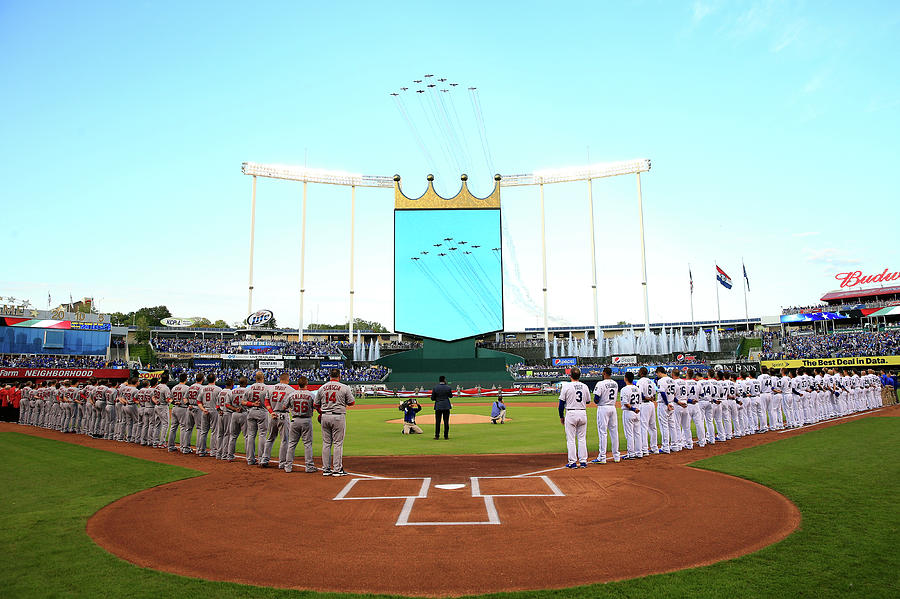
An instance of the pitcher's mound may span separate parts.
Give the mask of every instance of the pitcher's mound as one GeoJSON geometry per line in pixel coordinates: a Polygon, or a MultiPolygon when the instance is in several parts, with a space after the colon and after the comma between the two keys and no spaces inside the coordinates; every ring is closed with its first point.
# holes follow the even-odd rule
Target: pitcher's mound
{"type": "MultiPolygon", "coordinates": [[[[484,415],[460,413],[455,413],[451,412],[450,420],[451,424],[462,424],[485,423],[491,423],[491,417],[484,415]]],[[[435,416],[432,414],[417,416],[416,420],[417,424],[435,424],[435,416]]],[[[394,424],[403,424],[404,420],[400,418],[387,421],[387,423],[394,424]]],[[[512,419],[506,416],[505,420],[509,421],[512,419]]]]}

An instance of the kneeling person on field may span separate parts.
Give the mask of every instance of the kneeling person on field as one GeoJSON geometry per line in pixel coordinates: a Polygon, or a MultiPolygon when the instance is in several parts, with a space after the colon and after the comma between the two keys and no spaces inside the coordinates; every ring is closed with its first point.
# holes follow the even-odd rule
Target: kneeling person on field
{"type": "Polygon", "coordinates": [[[415,424],[416,414],[422,409],[415,398],[413,398],[401,403],[398,409],[404,412],[404,426],[401,434],[422,434],[423,432],[421,428],[415,424]]]}
{"type": "Polygon", "coordinates": [[[505,420],[506,412],[506,404],[503,402],[502,391],[492,405],[491,423],[496,424],[498,423],[503,424],[505,420]]]}

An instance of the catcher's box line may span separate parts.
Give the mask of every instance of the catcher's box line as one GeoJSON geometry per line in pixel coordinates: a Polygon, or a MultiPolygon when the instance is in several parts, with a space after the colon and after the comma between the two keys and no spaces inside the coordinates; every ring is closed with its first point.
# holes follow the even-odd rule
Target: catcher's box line
{"type": "Polygon", "coordinates": [[[859,417],[874,413],[882,410],[885,408],[876,408],[876,409],[850,415],[828,419],[823,420],[819,422],[811,424],[803,425],[799,427],[786,429],[778,432],[778,434],[782,434],[816,426],[827,423],[834,422],[846,419],[850,419],[859,417]]]}

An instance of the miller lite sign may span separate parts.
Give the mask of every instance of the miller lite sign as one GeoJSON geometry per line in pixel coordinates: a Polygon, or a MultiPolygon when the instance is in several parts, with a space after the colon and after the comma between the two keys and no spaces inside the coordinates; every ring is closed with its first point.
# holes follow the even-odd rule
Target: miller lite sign
{"type": "Polygon", "coordinates": [[[245,323],[250,327],[258,327],[263,325],[272,320],[274,316],[272,310],[259,310],[249,315],[245,320],[245,323]]]}

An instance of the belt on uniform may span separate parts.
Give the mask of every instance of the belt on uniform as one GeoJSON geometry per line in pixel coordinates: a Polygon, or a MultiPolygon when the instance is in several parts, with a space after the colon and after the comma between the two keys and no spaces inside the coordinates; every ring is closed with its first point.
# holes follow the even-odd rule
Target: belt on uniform
{"type": "Polygon", "coordinates": [[[345,416],[345,414],[343,413],[337,413],[323,412],[323,415],[326,416],[345,416]]]}
{"type": "Polygon", "coordinates": [[[586,409],[567,409],[566,412],[582,411],[586,411],[586,409]]]}
{"type": "Polygon", "coordinates": [[[654,400],[650,399],[641,399],[642,403],[650,403],[654,400]]]}

